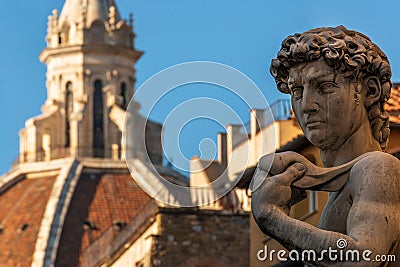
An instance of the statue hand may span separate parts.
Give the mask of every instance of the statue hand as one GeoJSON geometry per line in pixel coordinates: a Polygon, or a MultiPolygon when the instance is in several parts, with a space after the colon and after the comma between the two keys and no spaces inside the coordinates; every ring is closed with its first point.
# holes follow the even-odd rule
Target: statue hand
{"type": "Polygon", "coordinates": [[[260,182],[260,186],[253,191],[252,196],[252,209],[257,221],[257,216],[264,216],[272,212],[276,207],[288,214],[290,210],[291,206],[308,197],[305,191],[294,188],[291,187],[292,183],[304,176],[305,170],[305,166],[300,163],[296,163],[288,167],[284,172],[283,172],[274,176],[269,176],[267,172],[258,168],[253,179],[260,182]]]}

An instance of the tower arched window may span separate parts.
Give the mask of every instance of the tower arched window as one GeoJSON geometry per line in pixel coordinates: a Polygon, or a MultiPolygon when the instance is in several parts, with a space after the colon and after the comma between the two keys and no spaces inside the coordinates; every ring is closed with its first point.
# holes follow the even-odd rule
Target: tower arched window
{"type": "Polygon", "coordinates": [[[102,88],[103,90],[103,85],[101,80],[97,80],[94,82],[94,86],[93,109],[93,152],[94,150],[93,157],[104,157],[104,119],[103,108],[104,110],[103,101],[103,95],[102,88]]]}
{"type": "Polygon", "coordinates": [[[128,105],[129,100],[128,96],[128,92],[126,83],[124,82],[122,82],[120,86],[119,94],[122,99],[122,102],[121,107],[124,109],[126,109],[128,105]]]}
{"type": "Polygon", "coordinates": [[[71,127],[70,126],[71,122],[70,120],[71,114],[73,111],[73,99],[72,84],[71,82],[67,82],[66,87],[65,110],[66,126],[65,139],[66,137],[65,146],[65,147],[69,147],[70,145],[70,135],[71,135],[70,131],[71,127]]]}

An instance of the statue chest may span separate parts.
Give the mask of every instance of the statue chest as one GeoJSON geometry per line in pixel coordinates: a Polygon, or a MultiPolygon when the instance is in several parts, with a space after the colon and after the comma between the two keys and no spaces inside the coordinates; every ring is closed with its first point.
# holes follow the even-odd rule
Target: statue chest
{"type": "Polygon", "coordinates": [[[329,196],[328,201],[322,213],[318,226],[321,229],[338,232],[346,234],[347,230],[347,220],[350,209],[352,205],[352,199],[349,191],[345,187],[342,191],[330,193],[329,196]]]}

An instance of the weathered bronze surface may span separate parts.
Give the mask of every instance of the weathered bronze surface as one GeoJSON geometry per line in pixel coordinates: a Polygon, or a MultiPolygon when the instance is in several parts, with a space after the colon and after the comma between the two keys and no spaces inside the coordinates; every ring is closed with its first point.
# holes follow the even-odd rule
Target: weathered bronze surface
{"type": "MultiPolygon", "coordinates": [[[[343,251],[357,250],[361,252],[368,250],[372,252],[371,259],[376,255],[396,254],[400,237],[400,164],[396,158],[383,152],[387,144],[389,133],[389,117],[384,108],[385,102],[389,99],[391,86],[391,69],[386,55],[365,35],[340,26],[335,28],[319,28],[287,37],[283,42],[276,59],[273,59],[270,70],[280,91],[291,95],[293,110],[307,139],[320,149],[321,157],[325,168],[318,168],[303,158],[292,153],[279,154],[273,163],[270,173],[263,170],[263,162],[269,160],[267,155],[261,159],[255,179],[263,179],[262,185],[252,194],[252,210],[256,221],[262,231],[278,241],[289,250],[314,250],[317,254],[329,248],[337,249],[337,240],[342,239],[348,242],[343,251]],[[291,206],[304,198],[304,189],[331,191],[317,228],[305,222],[288,217],[291,206]]],[[[304,262],[309,266],[399,266],[383,262],[355,262],[335,260],[324,257],[323,261],[317,260],[304,262]]]]}

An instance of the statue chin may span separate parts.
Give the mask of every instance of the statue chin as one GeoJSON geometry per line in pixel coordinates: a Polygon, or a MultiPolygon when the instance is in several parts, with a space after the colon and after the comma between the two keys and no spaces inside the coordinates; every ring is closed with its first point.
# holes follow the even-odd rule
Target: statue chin
{"type": "MultiPolygon", "coordinates": [[[[324,134],[319,130],[308,130],[306,131],[305,132],[305,136],[310,143],[323,150],[325,149],[323,148],[329,147],[332,143],[332,140],[331,142],[328,140],[333,138],[331,137],[328,139],[325,134],[324,134]]],[[[333,142],[333,143],[337,143],[335,142],[333,142]]]]}

